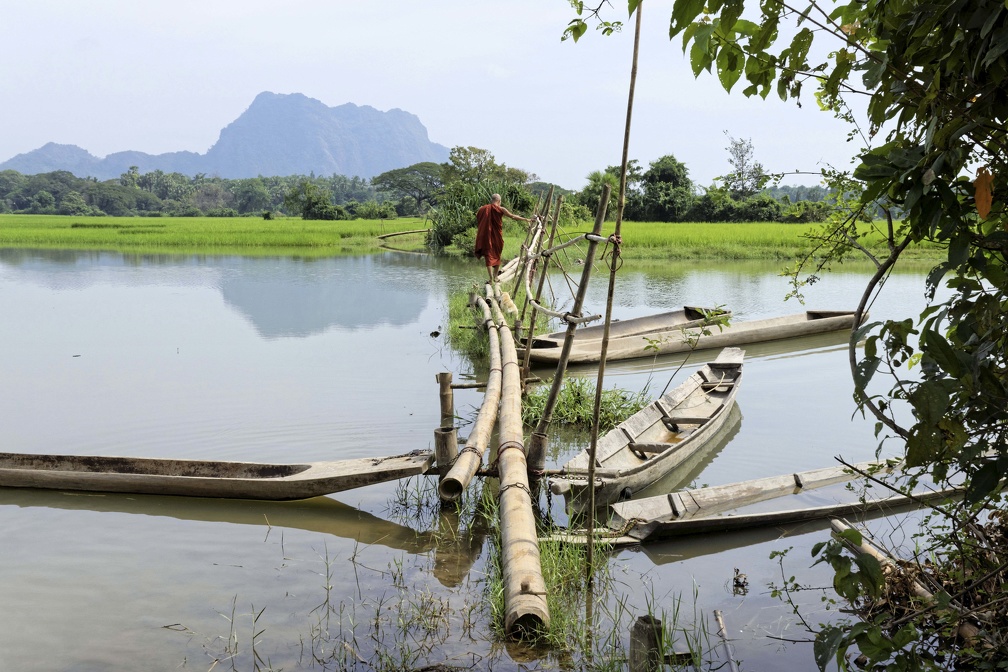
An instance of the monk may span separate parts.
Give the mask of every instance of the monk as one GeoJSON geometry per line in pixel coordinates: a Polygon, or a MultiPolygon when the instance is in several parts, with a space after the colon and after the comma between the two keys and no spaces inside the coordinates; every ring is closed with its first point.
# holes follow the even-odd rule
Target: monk
{"type": "Polygon", "coordinates": [[[479,208],[476,214],[477,224],[477,231],[475,243],[475,257],[484,257],[491,283],[496,283],[499,270],[504,242],[503,237],[503,216],[519,221],[530,222],[530,219],[513,214],[501,205],[501,196],[494,193],[491,197],[491,202],[479,208]]]}

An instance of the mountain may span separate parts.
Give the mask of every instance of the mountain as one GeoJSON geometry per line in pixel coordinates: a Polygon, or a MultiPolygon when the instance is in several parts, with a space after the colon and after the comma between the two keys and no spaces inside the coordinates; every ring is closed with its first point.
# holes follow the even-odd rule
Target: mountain
{"type": "Polygon", "coordinates": [[[11,169],[27,175],[66,169],[79,177],[95,177],[102,180],[117,178],[135,164],[142,173],[158,170],[194,175],[201,173],[228,178],[302,174],[359,176],[369,178],[388,170],[426,161],[443,162],[449,158],[448,148],[430,141],[426,129],[416,116],[397,108],[384,112],[369,106],[358,106],[351,103],[333,107],[301,94],[279,94],[264,92],[257,96],[247,110],[221,131],[218,141],[204,154],[183,151],[153,155],[135,151],[116,152],[101,159],[74,145],[48,144],[0,163],[0,170],[11,169]]]}

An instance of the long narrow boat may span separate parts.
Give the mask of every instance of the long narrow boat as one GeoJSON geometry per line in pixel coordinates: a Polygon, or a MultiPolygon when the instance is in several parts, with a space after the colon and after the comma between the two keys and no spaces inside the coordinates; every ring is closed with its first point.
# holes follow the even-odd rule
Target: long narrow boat
{"type": "MultiPolygon", "coordinates": [[[[716,318],[730,316],[730,311],[717,308],[708,308],[685,306],[682,309],[648,316],[612,321],[610,327],[610,339],[637,336],[703,326],[716,318]]],[[[532,359],[536,360],[537,351],[554,350],[558,353],[564,342],[566,330],[532,337],[532,359]]],[[[585,327],[580,327],[575,331],[574,344],[600,343],[603,336],[604,324],[585,327]]]]}
{"type": "Polygon", "coordinates": [[[407,455],[297,464],[281,464],[123,457],[0,453],[0,487],[42,488],[47,489],[265,500],[286,500],[303,499],[425,473],[434,462],[433,453],[419,451],[407,455]]]}
{"type": "Polygon", "coordinates": [[[941,489],[921,488],[910,497],[877,487],[862,496],[846,487],[847,483],[860,477],[860,473],[894,474],[898,465],[884,462],[872,462],[855,465],[856,470],[839,466],[718,486],[678,491],[666,495],[613,504],[609,525],[623,534],[642,541],[692,534],[748,529],[760,526],[797,523],[803,521],[928,501],[937,498],[946,498],[957,493],[959,488],[941,489]]]}
{"type": "MultiPolygon", "coordinates": [[[[716,358],[693,373],[681,384],[641,410],[598,439],[596,447],[595,492],[595,507],[599,508],[628,497],[677,469],[717,436],[729,415],[742,379],[743,349],[726,348],[716,358]]],[[[560,472],[551,478],[551,489],[556,494],[565,496],[572,511],[579,512],[588,509],[590,496],[588,489],[588,452],[584,449],[564,465],[560,472]]]]}
{"type": "MultiPolygon", "coordinates": [[[[824,311],[820,310],[758,320],[733,322],[726,326],[687,326],[649,332],[611,337],[607,349],[607,360],[622,360],[699,350],[716,349],[851,329],[854,325],[854,311],[824,311]]],[[[568,361],[572,363],[596,363],[600,360],[601,340],[580,341],[575,338],[568,361]]],[[[532,347],[530,354],[531,361],[542,364],[558,362],[560,347],[532,347]]]]}

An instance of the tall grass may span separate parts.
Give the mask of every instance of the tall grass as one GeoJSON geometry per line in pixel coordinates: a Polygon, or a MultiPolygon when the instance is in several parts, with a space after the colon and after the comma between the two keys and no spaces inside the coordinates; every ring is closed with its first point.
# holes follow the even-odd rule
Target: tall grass
{"type": "MultiPolygon", "coordinates": [[[[562,425],[584,429],[590,428],[593,422],[596,385],[589,378],[575,377],[566,377],[562,384],[553,413],[552,421],[554,425],[562,425]]],[[[649,396],[647,387],[636,394],[615,388],[602,390],[599,418],[599,431],[608,431],[649,403],[649,396]]],[[[549,385],[540,385],[524,396],[522,407],[522,422],[528,427],[533,427],[538,423],[543,414],[550,390],[549,385]]]]}
{"type": "MultiPolygon", "coordinates": [[[[417,218],[386,220],[342,220],[338,221],[306,220],[291,218],[269,220],[253,217],[194,217],[190,218],[110,217],[88,217],[33,215],[0,215],[0,247],[21,248],[98,249],[132,252],[207,252],[249,255],[284,254],[311,255],[331,255],[350,252],[361,253],[373,252],[379,249],[378,235],[424,228],[424,220],[417,218]]],[[[422,246],[423,234],[414,234],[418,247],[422,246]]]]}

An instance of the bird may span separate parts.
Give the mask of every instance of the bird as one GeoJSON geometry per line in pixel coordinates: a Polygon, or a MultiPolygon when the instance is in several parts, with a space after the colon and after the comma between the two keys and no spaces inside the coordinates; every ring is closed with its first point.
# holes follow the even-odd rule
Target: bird
{"type": "Polygon", "coordinates": [[[745,589],[748,585],[748,580],[746,574],[740,572],[739,568],[734,568],[734,588],[745,589]]]}
{"type": "Polygon", "coordinates": [[[438,325],[437,329],[433,330],[435,331],[430,332],[429,336],[432,338],[436,338],[440,336],[442,327],[441,325],[438,325]]]}

